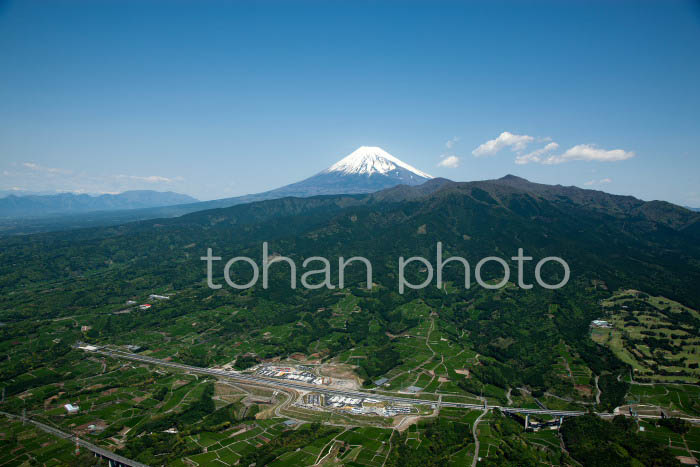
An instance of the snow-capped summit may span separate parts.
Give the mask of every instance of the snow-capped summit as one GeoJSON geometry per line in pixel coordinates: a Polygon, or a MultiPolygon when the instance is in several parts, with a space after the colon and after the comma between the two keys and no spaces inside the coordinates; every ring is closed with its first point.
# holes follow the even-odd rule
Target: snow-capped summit
{"type": "Polygon", "coordinates": [[[289,197],[308,197],[320,195],[355,194],[371,193],[401,185],[420,185],[432,179],[432,176],[400,160],[379,147],[361,146],[326,169],[301,181],[263,192],[216,200],[172,206],[158,210],[151,208],[152,215],[134,214],[134,218],[125,215],[124,219],[130,220],[177,216],[205,209],[223,208],[245,203],[289,197]]]}
{"type": "MultiPolygon", "coordinates": [[[[234,202],[238,204],[248,202],[287,197],[306,197],[320,195],[371,193],[399,185],[420,185],[434,177],[405,163],[382,149],[378,147],[361,146],[357,149],[328,168],[304,180],[265,192],[226,199],[226,203],[234,202]]],[[[216,207],[232,205],[219,202],[216,207]]]]}
{"type": "Polygon", "coordinates": [[[363,174],[369,176],[374,174],[389,175],[393,171],[400,169],[406,170],[421,178],[426,179],[434,178],[432,176],[413,167],[400,160],[379,147],[365,146],[361,146],[350,154],[328,168],[325,172],[330,173],[335,172],[339,172],[346,175],[353,174],[363,174]]]}
{"type": "Polygon", "coordinates": [[[255,199],[266,199],[288,196],[304,197],[317,195],[370,193],[402,184],[407,185],[419,185],[434,177],[400,160],[379,147],[362,146],[357,149],[325,170],[307,179],[267,192],[259,194],[255,199]]]}

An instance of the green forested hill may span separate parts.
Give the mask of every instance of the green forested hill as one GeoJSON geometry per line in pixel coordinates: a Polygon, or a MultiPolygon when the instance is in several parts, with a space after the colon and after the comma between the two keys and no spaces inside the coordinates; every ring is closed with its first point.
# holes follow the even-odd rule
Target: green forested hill
{"type": "MultiPolygon", "coordinates": [[[[570,187],[538,185],[510,176],[497,180],[461,184],[438,178],[418,187],[401,186],[370,195],[287,198],[193,213],[179,218],[139,222],[120,226],[8,238],[0,240],[0,381],[9,399],[8,410],[25,408],[42,415],[44,400],[67,387],[79,392],[81,371],[96,372],[97,364],[69,346],[78,341],[116,345],[136,345],[157,355],[201,367],[232,362],[240,369],[265,359],[299,353],[342,364],[353,362],[354,371],[367,387],[379,377],[390,377],[390,391],[419,383],[429,393],[468,398],[482,396],[493,403],[535,404],[535,399],[564,408],[611,410],[632,398],[665,398],[663,404],[676,404],[666,396],[630,389],[630,365],[619,358],[620,350],[595,343],[589,332],[590,323],[612,308],[603,308],[617,290],[631,289],[670,299],[694,309],[700,308],[699,215],[675,206],[570,187]],[[209,247],[220,257],[249,256],[261,264],[262,242],[269,242],[270,253],[290,256],[297,264],[297,283],[302,273],[319,266],[302,267],[303,259],[319,255],[331,260],[331,283],[337,284],[337,258],[361,255],[373,262],[373,288],[365,288],[365,269],[356,265],[346,269],[346,289],[291,290],[287,265],[272,265],[269,289],[259,284],[250,290],[208,289],[203,257],[209,247]],[[463,256],[471,265],[471,288],[464,288],[464,271],[458,262],[445,267],[442,290],[432,285],[421,290],[398,291],[398,258],[419,255],[436,264],[436,243],[442,242],[444,257],[463,256]],[[517,264],[510,259],[521,248],[534,259],[525,266],[524,283],[533,283],[534,263],[549,255],[566,259],[572,271],[568,284],[559,290],[517,288],[517,264]],[[511,266],[510,284],[499,290],[484,289],[474,282],[474,266],[486,256],[504,257],[511,266]],[[144,304],[152,293],[172,295],[145,312],[125,303],[128,299],[144,304]]],[[[147,406],[138,406],[139,424],[125,437],[130,455],[142,453],[144,430],[160,423],[147,406]]],[[[697,393],[684,388],[676,398],[685,414],[700,415],[697,393]]],[[[552,263],[541,270],[548,283],[559,282],[563,270],[552,263]]],[[[183,445],[174,450],[159,436],[152,439],[156,452],[190,452],[183,445]]],[[[250,267],[239,262],[230,270],[239,283],[248,281],[250,267]]],[[[412,283],[422,282],[426,272],[414,264],[407,267],[406,276],[412,283]]],[[[483,269],[483,278],[498,280],[504,272],[493,262],[483,269]]],[[[697,364],[673,370],[685,378],[698,377],[697,364]]],[[[223,260],[214,265],[214,281],[223,284],[223,260]]],[[[127,421],[110,421],[108,433],[117,433],[127,421]]],[[[150,383],[135,375],[130,381],[139,388],[150,383]]],[[[526,455],[501,447],[504,457],[526,455]]],[[[221,423],[236,423],[237,417],[226,415],[221,423]]],[[[193,406],[182,413],[198,413],[193,406]]]]}
{"type": "MultiPolygon", "coordinates": [[[[0,287],[7,291],[45,280],[59,280],[113,270],[135,277],[160,269],[164,275],[160,280],[170,281],[166,271],[181,267],[178,276],[191,278],[194,284],[201,274],[199,258],[209,246],[218,254],[256,253],[263,241],[273,242],[279,252],[301,258],[314,254],[326,256],[361,254],[373,260],[376,267],[391,267],[398,256],[419,254],[433,259],[437,240],[444,243],[446,254],[455,254],[473,261],[488,255],[513,256],[521,246],[531,257],[560,256],[572,265],[572,278],[588,275],[605,281],[611,287],[630,286],[673,297],[697,307],[700,299],[691,287],[700,277],[699,259],[700,215],[679,207],[575,188],[534,184],[510,176],[494,181],[463,183],[435,180],[417,188],[403,186],[370,195],[287,198],[195,213],[178,218],[147,221],[115,227],[81,230],[2,239],[0,287]]],[[[382,273],[379,282],[389,277],[382,273]]]]}
{"type": "MultiPolygon", "coordinates": [[[[368,339],[368,325],[376,319],[382,328],[395,330],[393,307],[419,298],[441,312],[441,318],[456,329],[469,329],[474,348],[501,361],[499,379],[526,378],[531,385],[546,388],[548,358],[543,357],[542,343],[564,341],[578,349],[593,367],[620,365],[587,339],[587,325],[600,311],[598,303],[608,290],[626,287],[666,296],[697,308],[700,301],[695,285],[700,281],[698,234],[698,214],[668,204],[662,211],[657,204],[588,190],[535,184],[510,176],[494,181],[463,183],[435,180],[419,187],[398,187],[371,195],[287,198],[195,213],[180,218],[142,222],[116,227],[3,239],[0,275],[3,321],[54,317],[119,303],[157,288],[200,297],[213,296],[217,305],[246,301],[251,309],[263,303],[285,304],[267,312],[275,322],[293,322],[310,303],[322,305],[335,300],[332,291],[290,290],[285,267],[275,266],[271,288],[238,292],[227,287],[215,292],[204,287],[205,267],[199,258],[210,248],[225,259],[240,255],[260,259],[262,241],[270,242],[270,251],[295,259],[301,276],[303,258],[319,255],[332,259],[335,284],[335,257],[362,255],[373,261],[375,289],[362,303],[369,314],[353,318],[349,324],[349,340],[335,349],[368,339]],[[466,258],[473,269],[479,259],[496,254],[511,262],[511,282],[517,277],[516,264],[508,259],[521,248],[536,261],[547,256],[560,256],[572,267],[570,284],[557,291],[509,289],[493,293],[475,286],[464,290],[462,269],[453,264],[445,268],[445,280],[452,284],[449,294],[431,287],[397,295],[397,257],[423,256],[435,264],[436,242],[443,242],[444,257],[454,255],[466,258]],[[513,342],[506,347],[493,345],[494,338],[513,342]],[[559,309],[553,316],[548,312],[550,305],[559,309]]],[[[543,275],[551,284],[561,280],[561,268],[550,266],[543,268],[543,275]]],[[[364,271],[350,267],[347,283],[364,281],[364,271]]],[[[412,283],[422,282],[423,274],[412,266],[406,272],[412,283]]],[[[502,277],[500,265],[484,268],[486,277],[502,277]]],[[[321,322],[310,342],[332,331],[321,322]]],[[[289,343],[279,353],[303,350],[304,344],[289,343]]],[[[534,261],[526,267],[525,282],[533,283],[534,261]]],[[[213,270],[219,282],[223,282],[222,261],[213,270]]],[[[245,277],[248,266],[238,264],[232,269],[245,277]]],[[[255,329],[255,319],[240,328],[255,329]]]]}

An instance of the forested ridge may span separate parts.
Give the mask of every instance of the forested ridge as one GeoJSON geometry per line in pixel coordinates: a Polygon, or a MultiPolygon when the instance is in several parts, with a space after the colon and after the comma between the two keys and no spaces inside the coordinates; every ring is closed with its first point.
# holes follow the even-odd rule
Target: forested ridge
{"type": "MultiPolygon", "coordinates": [[[[464,183],[435,180],[418,187],[402,186],[369,195],[286,198],[194,213],[179,218],[154,220],[109,227],[0,239],[0,344],[8,356],[0,359],[0,377],[8,397],[72,377],[65,365],[79,357],[70,346],[78,341],[116,345],[137,344],[143,349],[172,349],[172,359],[201,367],[234,361],[239,370],[271,358],[315,354],[325,362],[360,348],[365,358],[355,360],[355,372],[366,386],[414,357],[399,342],[423,326],[431,326],[446,345],[476,355],[466,374],[447,369],[452,391],[506,403],[506,394],[581,400],[606,412],[626,402],[630,366],[590,338],[590,322],[603,314],[602,302],[619,289],[634,289],[673,299],[691,307],[700,307],[696,284],[700,282],[700,214],[677,207],[569,187],[537,185],[512,177],[493,181],[464,183]],[[356,264],[345,269],[346,289],[290,289],[289,267],[282,263],[271,266],[270,288],[232,289],[223,282],[223,262],[235,256],[248,256],[261,263],[262,242],[268,242],[271,253],[290,257],[297,263],[297,283],[303,271],[303,259],[321,255],[331,260],[331,283],[338,285],[337,257],[365,256],[373,263],[372,290],[366,288],[364,267],[356,264]],[[444,268],[444,287],[398,292],[398,257],[423,256],[435,266],[437,242],[443,245],[443,258],[460,255],[471,264],[471,286],[465,289],[463,267],[454,261],[444,268]],[[556,290],[518,288],[515,256],[520,248],[535,259],[525,266],[524,283],[534,283],[534,263],[547,256],[563,257],[572,269],[568,285],[556,290]],[[500,290],[488,290],[474,284],[474,264],[486,256],[501,256],[511,264],[510,284],[500,290]],[[215,291],[207,287],[204,257],[208,248],[224,259],[214,265],[214,279],[224,287],[215,291]],[[186,341],[163,334],[176,323],[196,314],[186,341]],[[130,299],[143,304],[153,292],[171,296],[144,312],[124,304],[130,299]],[[572,371],[562,367],[562,360],[585,371],[585,376],[562,377],[572,371]],[[49,366],[56,369],[30,378],[22,375],[49,366]],[[289,330],[283,337],[263,330],[272,328],[289,330]],[[596,381],[603,394],[598,404],[595,398],[596,381]],[[9,356],[15,345],[25,349],[9,356]]],[[[183,431],[190,422],[203,430],[242,419],[236,410],[214,411],[207,391],[176,418],[156,418],[144,426],[154,432],[174,425],[183,431]]],[[[427,435],[424,456],[436,459],[461,445],[441,446],[453,436],[468,439],[462,425],[439,420],[421,427],[427,435]]],[[[319,432],[305,431],[279,439],[245,459],[265,463],[283,450],[335,434],[330,427],[319,432]]],[[[158,434],[128,445],[130,455],[145,449],[187,449],[158,434]]],[[[555,263],[542,268],[543,279],[551,284],[561,280],[562,270],[555,263]]],[[[237,262],[230,271],[240,284],[250,278],[250,266],[237,262]]],[[[486,280],[499,280],[504,270],[492,262],[481,271],[486,280]]],[[[426,272],[414,264],[406,269],[407,280],[420,284],[426,272]]],[[[411,452],[398,450],[392,458],[395,465],[414,465],[411,452]]],[[[501,420],[502,437],[520,437],[510,421],[501,420]]],[[[667,318],[693,324],[693,315],[666,313],[667,318]]],[[[600,430],[616,442],[611,449],[626,448],[615,433],[600,430]]],[[[504,459],[518,459],[518,449],[500,452],[504,459]]],[[[572,458],[584,458],[587,447],[572,450],[572,458]]],[[[442,361],[439,352],[432,356],[437,365],[442,361]]]]}

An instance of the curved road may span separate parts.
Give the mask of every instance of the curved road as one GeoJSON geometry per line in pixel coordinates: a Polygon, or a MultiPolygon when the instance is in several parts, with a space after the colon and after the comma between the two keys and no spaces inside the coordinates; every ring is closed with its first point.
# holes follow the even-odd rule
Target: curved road
{"type": "MultiPolygon", "coordinates": [[[[142,355],[104,348],[99,348],[92,350],[81,348],[87,352],[109,356],[113,358],[135,361],[155,365],[175,368],[194,373],[226,378],[236,381],[276,387],[315,392],[332,396],[337,395],[356,398],[368,398],[390,402],[417,405],[424,405],[461,408],[489,410],[498,409],[504,412],[527,414],[535,414],[558,416],[580,416],[589,413],[584,411],[558,410],[523,408],[494,405],[438,401],[386,395],[363,391],[355,390],[354,391],[328,388],[317,385],[240,373],[236,371],[219,370],[192,366],[158,359],[142,355]]],[[[602,412],[595,412],[599,417],[610,418],[613,414],[602,412]]],[[[692,423],[700,424],[700,418],[683,418],[692,423]]],[[[654,416],[645,416],[649,418],[659,418],[654,416]]]]}
{"type": "Polygon", "coordinates": [[[474,423],[473,428],[473,435],[475,442],[475,449],[473,458],[472,463],[472,467],[476,467],[479,457],[479,452],[480,446],[477,432],[477,428],[479,423],[483,416],[484,416],[488,413],[488,409],[485,409],[483,413],[477,417],[474,423]]]}

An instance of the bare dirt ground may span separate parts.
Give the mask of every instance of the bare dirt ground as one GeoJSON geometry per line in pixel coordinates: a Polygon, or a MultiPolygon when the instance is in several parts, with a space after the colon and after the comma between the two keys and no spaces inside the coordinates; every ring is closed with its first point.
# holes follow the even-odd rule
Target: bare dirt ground
{"type": "Polygon", "coordinates": [[[418,422],[421,417],[419,416],[404,416],[402,417],[395,417],[394,420],[397,421],[394,427],[398,432],[403,432],[411,425],[418,422]]]}
{"type": "Polygon", "coordinates": [[[331,377],[331,383],[328,387],[343,389],[357,389],[361,388],[361,381],[354,372],[352,365],[342,364],[326,364],[319,367],[319,374],[322,376],[331,377]]]}
{"type": "Polygon", "coordinates": [[[393,427],[400,432],[405,431],[408,427],[417,422],[421,419],[430,418],[436,417],[439,413],[438,409],[434,409],[432,413],[428,415],[411,415],[397,416],[393,419],[395,423],[393,427]]]}

